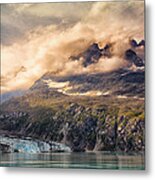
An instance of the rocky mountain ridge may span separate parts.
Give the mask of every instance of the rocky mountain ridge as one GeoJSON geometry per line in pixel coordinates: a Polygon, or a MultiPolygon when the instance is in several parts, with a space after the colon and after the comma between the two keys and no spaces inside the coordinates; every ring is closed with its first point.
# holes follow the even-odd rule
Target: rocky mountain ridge
{"type": "MultiPolygon", "coordinates": [[[[144,41],[138,43],[132,42],[131,49],[127,49],[124,53],[125,60],[136,66],[136,70],[128,68],[122,68],[110,72],[96,73],[91,73],[57,76],[50,72],[48,72],[35,82],[31,88],[23,95],[18,97],[14,97],[2,103],[0,113],[0,134],[5,134],[24,137],[28,136],[35,139],[39,139],[46,142],[51,141],[66,144],[73,152],[90,151],[121,151],[125,152],[134,151],[144,151],[145,147],[145,122],[144,107],[145,85],[145,70],[144,65],[145,60],[143,60],[135,49],[145,45],[144,41]]],[[[98,44],[93,44],[85,51],[78,55],[80,57],[70,57],[70,60],[73,61],[78,58],[83,58],[83,65],[86,69],[90,65],[98,62],[101,56],[105,56],[109,59],[112,55],[110,50],[111,45],[107,44],[103,49],[99,49],[98,44]]]]}

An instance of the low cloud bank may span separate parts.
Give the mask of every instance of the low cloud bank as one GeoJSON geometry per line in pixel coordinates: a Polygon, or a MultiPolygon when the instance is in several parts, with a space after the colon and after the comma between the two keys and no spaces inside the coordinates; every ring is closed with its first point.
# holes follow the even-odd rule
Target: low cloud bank
{"type": "Polygon", "coordinates": [[[74,25],[63,28],[60,28],[56,25],[51,25],[44,27],[39,27],[32,31],[27,33],[24,38],[9,46],[1,45],[1,82],[2,92],[6,92],[21,89],[27,89],[41,76],[48,71],[52,72],[56,75],[79,74],[81,73],[104,72],[111,71],[123,67],[130,66],[129,62],[124,60],[124,53],[130,46],[129,41],[133,38],[139,41],[144,38],[144,9],[142,1],[128,2],[110,2],[104,3],[99,2],[94,4],[86,17],[85,16],[74,25]],[[112,46],[111,52],[113,55],[111,58],[101,57],[98,62],[87,67],[82,67],[82,59],[78,61],[72,61],[68,58],[73,55],[75,56],[84,51],[94,42],[98,43],[101,49],[107,44],[111,44],[112,46]]]}

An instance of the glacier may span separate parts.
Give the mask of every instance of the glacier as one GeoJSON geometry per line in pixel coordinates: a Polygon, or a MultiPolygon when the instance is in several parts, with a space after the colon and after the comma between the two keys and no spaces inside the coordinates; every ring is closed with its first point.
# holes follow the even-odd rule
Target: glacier
{"type": "Polygon", "coordinates": [[[2,146],[3,147],[7,147],[7,152],[11,152],[10,153],[14,152],[31,153],[40,153],[57,152],[71,152],[71,149],[67,146],[64,144],[59,143],[55,142],[46,142],[39,140],[34,140],[28,137],[26,138],[20,139],[22,138],[15,138],[3,136],[0,136],[0,151],[4,152],[5,152],[6,150],[4,151],[4,148],[2,150],[2,146]]]}

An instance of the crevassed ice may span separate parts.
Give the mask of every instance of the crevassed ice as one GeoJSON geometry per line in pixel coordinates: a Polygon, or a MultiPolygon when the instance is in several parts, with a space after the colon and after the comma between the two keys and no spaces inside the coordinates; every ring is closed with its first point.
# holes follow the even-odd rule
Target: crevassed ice
{"type": "Polygon", "coordinates": [[[71,152],[71,149],[67,146],[64,144],[53,142],[48,143],[43,141],[37,140],[28,140],[16,138],[12,138],[8,137],[0,136],[0,143],[2,144],[9,145],[10,147],[11,152],[14,152],[15,150],[19,152],[28,153],[38,153],[45,152],[56,151],[60,151],[71,152]]]}
{"type": "Polygon", "coordinates": [[[0,143],[6,144],[10,146],[12,150],[13,151],[17,150],[19,152],[33,153],[46,152],[50,151],[50,145],[48,143],[41,141],[26,140],[14,138],[4,137],[0,137],[0,143]]]}

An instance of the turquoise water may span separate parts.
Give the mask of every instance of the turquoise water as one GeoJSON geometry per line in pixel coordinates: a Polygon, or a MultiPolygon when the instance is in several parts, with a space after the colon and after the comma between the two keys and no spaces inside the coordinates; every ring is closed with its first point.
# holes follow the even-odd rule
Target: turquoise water
{"type": "Polygon", "coordinates": [[[101,152],[96,153],[88,152],[84,152],[82,153],[62,153],[38,154],[16,153],[10,153],[0,154],[0,166],[3,167],[17,167],[44,168],[70,168],[99,169],[112,169],[139,170],[143,170],[145,169],[144,162],[144,154],[124,154],[101,152]]]}

